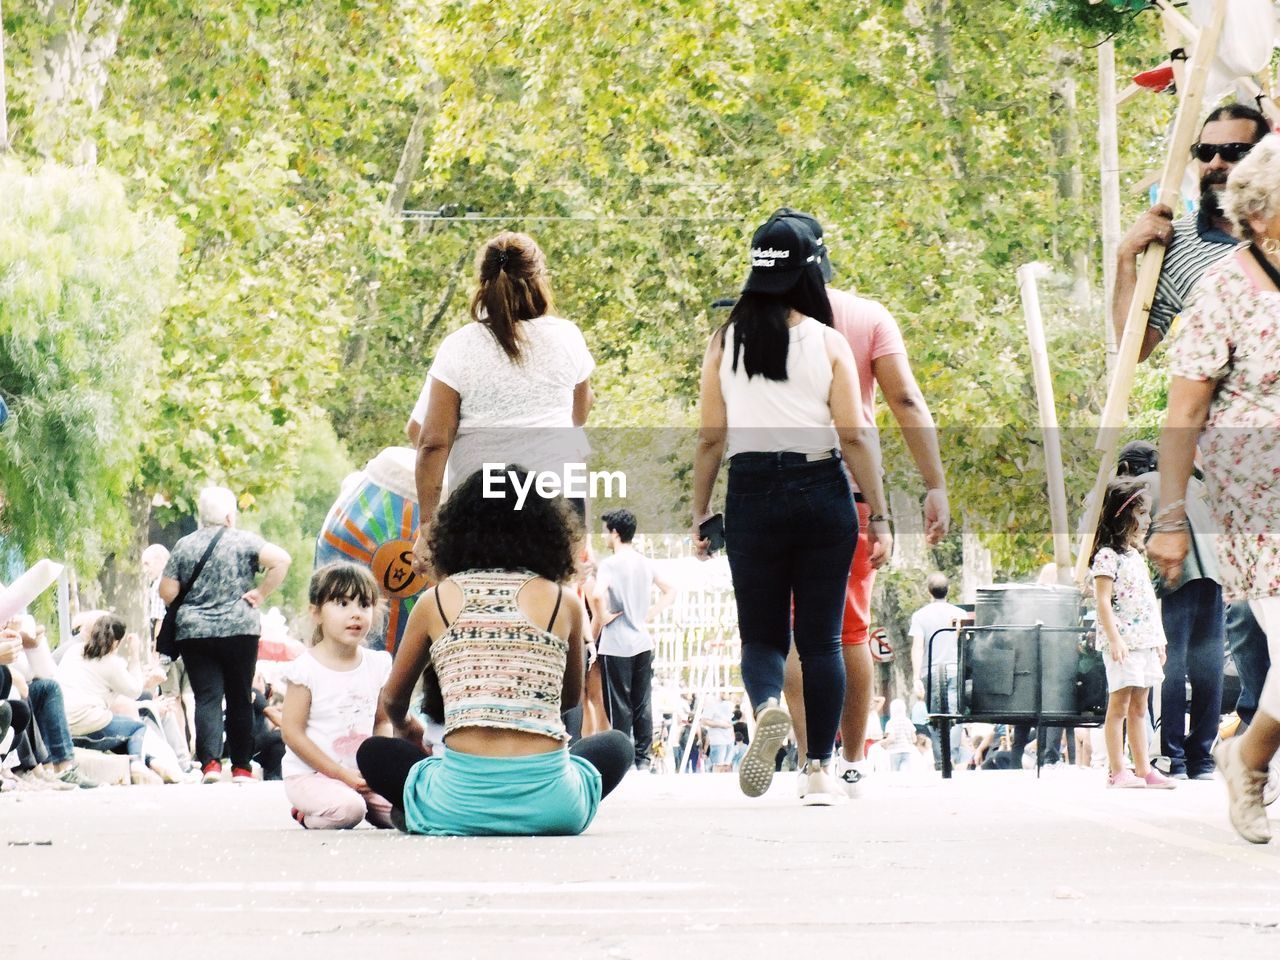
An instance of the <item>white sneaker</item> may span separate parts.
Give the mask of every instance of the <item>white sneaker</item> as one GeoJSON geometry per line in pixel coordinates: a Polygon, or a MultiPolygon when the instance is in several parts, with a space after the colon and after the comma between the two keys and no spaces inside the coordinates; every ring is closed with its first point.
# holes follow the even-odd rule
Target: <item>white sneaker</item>
{"type": "Polygon", "coordinates": [[[835,804],[840,798],[836,780],[833,775],[831,760],[824,764],[816,760],[809,760],[801,772],[803,776],[801,798],[805,806],[827,806],[835,804]]]}
{"type": "Polygon", "coordinates": [[[1232,738],[1217,745],[1212,753],[1218,771],[1225,781],[1228,789],[1230,822],[1240,836],[1251,843],[1260,844],[1270,842],[1271,831],[1263,800],[1263,795],[1269,773],[1247,768],[1239,757],[1239,738],[1232,738]]]}
{"type": "Polygon", "coordinates": [[[739,768],[739,784],[742,791],[747,797],[759,797],[768,791],[775,771],[776,756],[791,731],[791,721],[787,712],[778,705],[775,699],[771,698],[758,708],[755,733],[739,768]]]}
{"type": "Polygon", "coordinates": [[[1280,754],[1273,756],[1269,765],[1267,781],[1263,793],[1263,804],[1269,806],[1274,803],[1280,795],[1280,754]]]}
{"type": "Polygon", "coordinates": [[[63,781],[47,767],[42,765],[30,771],[32,776],[40,778],[54,790],[63,791],[67,791],[74,790],[78,788],[76,784],[63,781]]]}
{"type": "Polygon", "coordinates": [[[870,770],[869,762],[865,759],[858,761],[847,761],[839,754],[836,762],[835,775],[846,795],[852,799],[862,798],[865,794],[865,782],[870,770]]]}

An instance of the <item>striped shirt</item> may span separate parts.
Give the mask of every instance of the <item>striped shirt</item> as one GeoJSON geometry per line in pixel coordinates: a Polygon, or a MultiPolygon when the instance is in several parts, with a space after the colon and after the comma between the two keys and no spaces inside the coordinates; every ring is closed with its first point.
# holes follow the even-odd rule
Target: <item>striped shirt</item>
{"type": "Polygon", "coordinates": [[[441,638],[431,645],[430,653],[439,681],[445,711],[445,735],[465,727],[498,728],[538,734],[567,741],[568,737],[561,715],[561,701],[569,643],[550,631],[530,623],[515,603],[518,592],[537,575],[527,571],[471,570],[451,577],[464,593],[463,609],[441,638]]]}
{"type": "Polygon", "coordinates": [[[1239,241],[1214,226],[1204,206],[1195,214],[1178,219],[1173,225],[1174,234],[1164,258],[1148,320],[1148,326],[1157,329],[1163,337],[1167,335],[1173,319],[1180,313],[1189,294],[1209,267],[1226,256],[1238,245],[1239,241]]]}

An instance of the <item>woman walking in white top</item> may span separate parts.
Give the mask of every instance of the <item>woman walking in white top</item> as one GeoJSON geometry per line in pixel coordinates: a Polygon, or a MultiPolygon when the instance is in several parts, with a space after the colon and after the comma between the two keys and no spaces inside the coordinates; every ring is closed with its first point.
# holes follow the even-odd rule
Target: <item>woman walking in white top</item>
{"type": "MultiPolygon", "coordinates": [[[[478,285],[471,302],[472,322],[446,337],[436,353],[419,405],[423,412],[415,474],[421,523],[414,553],[418,572],[428,573],[429,562],[425,533],[440,503],[447,463],[452,487],[457,487],[486,463],[518,464],[532,471],[564,472],[565,464],[584,462],[589,451],[583,426],[593,401],[588,378],[595,365],[580,330],[570,321],[554,316],[544,254],[527,234],[503,232],[486,243],[477,256],[478,285]]],[[[585,520],[585,502],[573,503],[585,520]]]]}
{"type": "Polygon", "coordinates": [[[774,219],[753,235],[750,273],[739,301],[706,350],[701,377],[701,431],[694,465],[693,538],[701,556],[710,544],[699,531],[711,514],[711,494],[726,448],[731,463],[723,530],[735,592],[742,646],[742,679],[756,713],[757,730],[739,769],[740,786],[749,797],[764,794],[772,779],[775,755],[790,731],[790,717],[778,705],[792,632],[804,670],[804,698],[809,734],[802,795],[807,805],[831,804],[838,794],[830,766],[846,683],[840,642],[845,585],[856,542],[857,517],[842,454],[871,507],[871,565],[880,566],[892,548],[876,442],[859,398],[856,369],[848,342],[834,330],[820,265],[821,243],[800,220],[774,219]]]}

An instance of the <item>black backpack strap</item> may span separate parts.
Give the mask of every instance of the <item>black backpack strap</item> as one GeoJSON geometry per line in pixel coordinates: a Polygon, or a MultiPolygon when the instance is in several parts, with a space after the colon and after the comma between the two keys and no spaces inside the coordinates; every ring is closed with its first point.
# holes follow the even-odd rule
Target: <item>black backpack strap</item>
{"type": "Polygon", "coordinates": [[[547,626],[547,631],[551,632],[560,608],[563,595],[563,586],[557,588],[558,590],[557,599],[550,619],[547,626]]]}
{"type": "Polygon", "coordinates": [[[444,612],[440,596],[440,584],[437,584],[435,591],[435,598],[440,617],[446,629],[450,628],[450,624],[444,612]]]}
{"type": "Polygon", "coordinates": [[[1258,247],[1251,243],[1249,247],[1250,252],[1259,266],[1275,286],[1277,290],[1280,290],[1280,272],[1270,260],[1258,247]]]}
{"type": "Polygon", "coordinates": [[[227,528],[222,526],[215,534],[210,543],[194,568],[190,582],[186,585],[180,587],[179,593],[175,599],[175,604],[181,604],[195,584],[227,528]]]}

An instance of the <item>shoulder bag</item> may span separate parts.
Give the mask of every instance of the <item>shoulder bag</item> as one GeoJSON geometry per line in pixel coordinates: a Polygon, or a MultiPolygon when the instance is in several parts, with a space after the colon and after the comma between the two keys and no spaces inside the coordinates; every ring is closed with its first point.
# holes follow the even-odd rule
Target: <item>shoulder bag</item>
{"type": "Polygon", "coordinates": [[[177,660],[181,653],[177,637],[177,612],[201,574],[206,564],[227,528],[223,527],[215,535],[194,568],[190,582],[184,586],[180,586],[179,593],[167,607],[165,615],[156,637],[156,651],[159,655],[168,657],[172,660],[177,660]]]}

